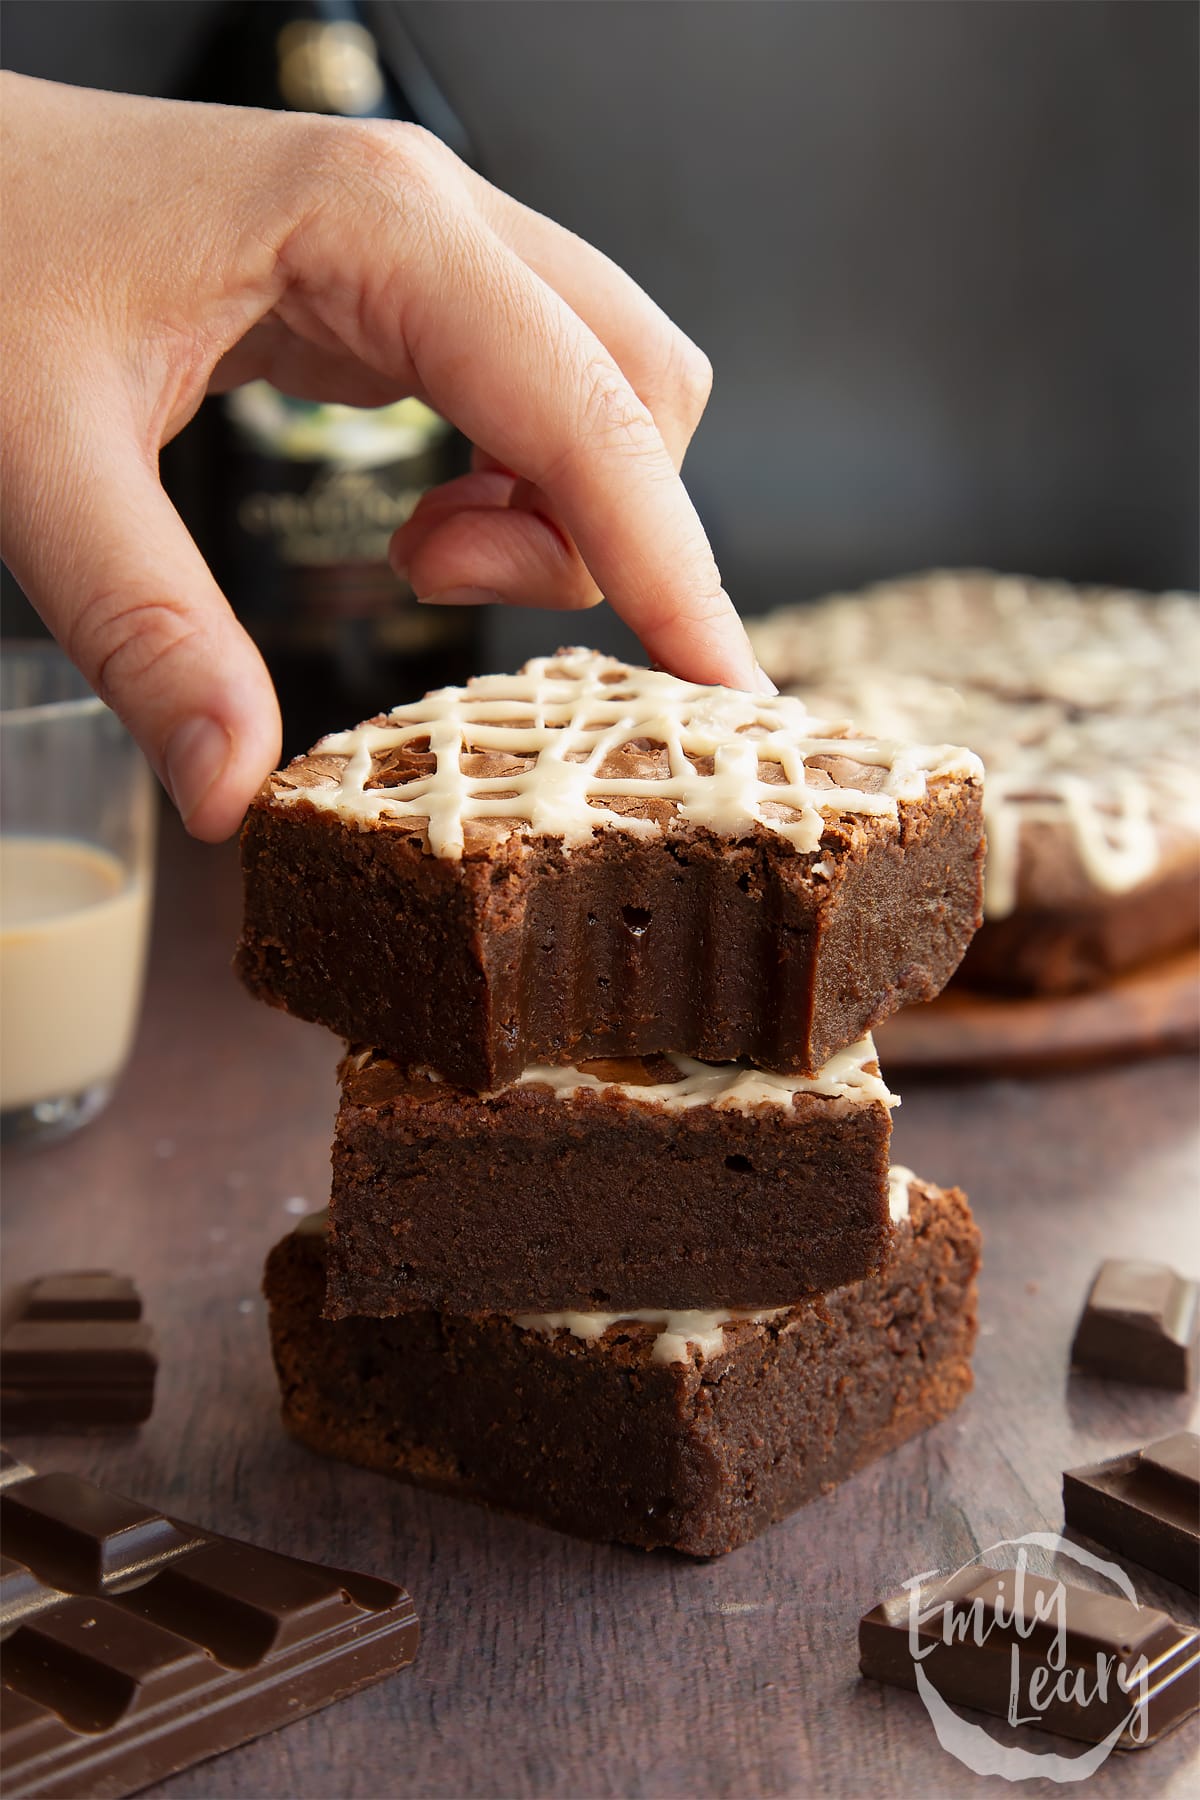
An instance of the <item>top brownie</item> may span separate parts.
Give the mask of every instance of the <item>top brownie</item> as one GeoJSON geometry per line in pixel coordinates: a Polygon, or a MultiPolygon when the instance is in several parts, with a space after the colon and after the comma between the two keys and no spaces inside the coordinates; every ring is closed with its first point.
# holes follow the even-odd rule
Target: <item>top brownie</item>
{"type": "Polygon", "coordinates": [[[517,1077],[527,1065],[672,1051],[718,1062],[743,1058],[784,1073],[810,1074],[901,1006],[940,992],[979,922],[982,861],[982,765],[970,751],[857,737],[849,724],[816,719],[801,702],[694,685],[582,649],[530,662],[518,675],[480,677],[327,739],[271,777],[249,810],[242,837],[246,911],[236,966],[259,997],[461,1085],[489,1091],[517,1077]]]}

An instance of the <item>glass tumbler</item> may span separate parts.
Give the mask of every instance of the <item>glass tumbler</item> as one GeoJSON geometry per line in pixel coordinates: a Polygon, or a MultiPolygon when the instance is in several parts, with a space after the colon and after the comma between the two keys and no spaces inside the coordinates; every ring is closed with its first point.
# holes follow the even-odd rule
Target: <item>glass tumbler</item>
{"type": "Polygon", "coordinates": [[[0,1137],[36,1141],[61,1137],[95,1117],[107,1102],[129,1057],[141,1003],[152,896],[157,784],[133,739],[54,644],[22,641],[0,647],[0,1137]]]}

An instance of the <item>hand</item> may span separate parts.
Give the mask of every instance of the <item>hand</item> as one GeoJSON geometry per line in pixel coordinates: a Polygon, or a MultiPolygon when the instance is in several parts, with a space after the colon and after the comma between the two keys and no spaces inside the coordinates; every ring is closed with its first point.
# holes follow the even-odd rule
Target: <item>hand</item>
{"type": "Polygon", "coordinates": [[[204,395],[260,376],[298,397],[375,407],[414,393],[455,423],[478,447],[474,472],[429,494],[392,544],[418,595],[445,603],[482,598],[578,609],[606,595],[656,661],[684,677],[751,688],[764,684],[677,471],[711,387],[707,360],[622,272],[590,246],[492,188],[420,128],[136,99],[2,76],[6,270],[0,405],[5,559],[68,653],[137,737],[195,836],[215,840],[230,834],[279,753],[279,712],[266,671],[162,490],[158,451],[194,414],[204,395]]]}

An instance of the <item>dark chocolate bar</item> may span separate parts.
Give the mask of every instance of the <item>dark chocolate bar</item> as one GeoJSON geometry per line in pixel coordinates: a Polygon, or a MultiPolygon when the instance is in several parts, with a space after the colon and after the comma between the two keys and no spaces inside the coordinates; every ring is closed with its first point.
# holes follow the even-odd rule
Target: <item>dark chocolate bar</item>
{"type": "Polygon", "coordinates": [[[0,1468],[0,1632],[4,1639],[0,1732],[6,1800],[121,1797],[290,1721],[412,1662],[420,1632],[408,1594],[389,1581],[297,1560],[191,1526],[65,1473],[40,1475],[5,1453],[0,1468]]]}
{"type": "Polygon", "coordinates": [[[1192,1591],[1200,1593],[1200,1435],[1185,1430],[1146,1447],[1091,1466],[1063,1472],[1063,1503],[1066,1523],[1075,1530],[1192,1591]]]}
{"type": "Polygon", "coordinates": [[[1200,1631],[1178,1624],[1160,1611],[1021,1569],[996,1570],[975,1564],[946,1579],[935,1578],[886,1599],[862,1619],[859,1630],[860,1670],[867,1677],[920,1691],[926,1682],[942,1700],[1095,1745],[1115,1734],[1115,1748],[1134,1749],[1149,1746],[1200,1707],[1200,1631]]]}
{"type": "Polygon", "coordinates": [[[1188,1392],[1195,1384],[1200,1341],[1200,1309],[1197,1284],[1164,1265],[1133,1260],[1110,1260],[1102,1264],[1094,1279],[1072,1344],[1071,1359],[1074,1368],[1099,1377],[1188,1392]]]}
{"type": "Polygon", "coordinates": [[[142,1319],[142,1300],[131,1280],[105,1271],[81,1271],[50,1275],[35,1280],[21,1292],[0,1341],[0,1397],[6,1431],[74,1430],[132,1425],[144,1421],[152,1412],[157,1361],[153,1331],[142,1319]]]}

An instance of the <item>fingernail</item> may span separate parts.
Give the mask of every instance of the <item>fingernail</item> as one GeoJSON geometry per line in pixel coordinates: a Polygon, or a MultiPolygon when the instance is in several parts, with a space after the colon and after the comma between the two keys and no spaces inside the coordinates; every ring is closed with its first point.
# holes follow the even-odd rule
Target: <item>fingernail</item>
{"type": "Polygon", "coordinates": [[[196,812],[222,773],[229,759],[232,743],[228,730],[211,718],[200,717],[192,719],[177,727],[168,740],[164,755],[164,767],[168,791],[185,825],[196,812]]]}
{"type": "Polygon", "coordinates": [[[504,597],[497,591],[484,588],[471,587],[448,588],[428,595],[417,596],[417,603],[421,605],[454,606],[475,606],[504,604],[504,597]]]}
{"type": "Polygon", "coordinates": [[[754,691],[765,696],[777,696],[779,691],[776,685],[756,661],[754,667],[754,691]]]}

